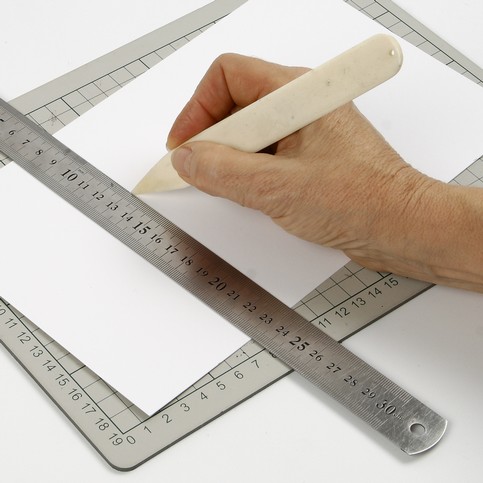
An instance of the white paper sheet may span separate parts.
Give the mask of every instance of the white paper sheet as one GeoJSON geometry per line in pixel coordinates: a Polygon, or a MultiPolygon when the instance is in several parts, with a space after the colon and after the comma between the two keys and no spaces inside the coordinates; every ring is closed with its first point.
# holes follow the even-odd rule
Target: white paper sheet
{"type": "MultiPolygon", "coordinates": [[[[262,0],[250,2],[136,81],[58,133],[60,139],[110,176],[130,189],[165,152],[164,143],[171,124],[213,59],[222,52],[234,51],[286,64],[316,66],[375,33],[386,30],[342,2],[299,1],[296,8],[291,1],[262,0]]],[[[402,70],[394,79],[361,97],[357,104],[365,114],[407,160],[429,175],[448,181],[483,153],[483,118],[483,90],[407,43],[402,41],[405,58],[402,70]]],[[[192,190],[154,195],[142,198],[182,228],[290,306],[295,303],[347,261],[342,253],[307,243],[285,233],[262,215],[192,190]]],[[[320,179],[320,190],[324,189],[324,181],[320,179]]]]}
{"type": "MultiPolygon", "coordinates": [[[[40,189],[22,180],[13,166],[0,170],[0,191],[2,211],[1,238],[7,240],[14,235],[18,238],[10,247],[12,258],[2,267],[3,281],[0,291],[36,322],[146,411],[159,408],[164,402],[157,392],[166,389],[167,384],[160,375],[165,365],[148,358],[168,346],[182,357],[187,353],[186,365],[169,363],[173,378],[181,377],[199,364],[198,353],[174,346],[186,333],[176,335],[177,324],[172,324],[164,339],[155,331],[159,308],[152,304],[165,289],[150,268],[138,275],[140,259],[135,261],[124,247],[117,247],[118,242],[105,240],[106,235],[86,229],[69,207],[61,208],[59,200],[35,206],[35,230],[25,232],[25,201],[40,189]],[[104,278],[93,277],[83,256],[87,242],[102,247],[104,269],[115,272],[114,279],[126,280],[129,288],[116,300],[104,290],[111,289],[104,278]],[[57,295],[73,301],[67,288],[77,281],[90,289],[83,298],[89,307],[73,308],[73,302],[57,306],[57,295]],[[77,234],[82,241],[69,268],[63,246],[68,246],[77,234]],[[111,327],[123,327],[126,332],[116,331],[130,344],[105,343],[111,327]],[[78,339],[79,329],[85,323],[92,324],[88,340],[78,339]],[[18,274],[18,263],[24,263],[25,274],[18,274]],[[39,257],[28,255],[34,245],[39,257]],[[138,307],[143,307],[144,318],[139,319],[138,307]],[[68,220],[75,220],[71,229],[68,220]]],[[[180,51],[91,111],[59,135],[71,147],[114,178],[131,188],[163,153],[165,137],[173,119],[214,57],[220,52],[232,50],[284,63],[314,66],[382,29],[341,2],[320,2],[316,0],[259,0],[250,2],[180,51]]],[[[406,63],[397,78],[360,99],[359,106],[407,159],[431,174],[448,180],[483,152],[481,112],[483,108],[482,92],[467,80],[404,44],[406,63]]],[[[280,269],[277,276],[295,300],[310,290],[302,287],[311,275],[310,289],[333,272],[327,267],[337,252],[313,246],[302,256],[304,242],[299,242],[267,265],[269,283],[275,270],[280,269]]],[[[168,299],[176,302],[167,307],[182,327],[196,316],[197,328],[205,329],[213,314],[209,312],[200,317],[197,304],[188,293],[177,292],[168,299]],[[186,310],[184,317],[177,310],[186,310]]],[[[242,215],[237,206],[234,212],[235,228],[224,228],[229,233],[235,229],[258,236],[258,225],[250,225],[259,214],[249,213],[242,215]]],[[[221,323],[212,329],[226,349],[232,336],[221,333],[226,327],[221,323]]],[[[281,232],[266,240],[268,248],[281,246],[283,236],[281,232]]],[[[197,193],[178,193],[179,197],[192,197],[197,208],[204,195],[197,193]]],[[[193,332],[190,340],[207,342],[207,332],[193,332]]],[[[249,252],[241,238],[235,238],[236,252],[249,252]]],[[[256,265],[255,279],[260,280],[262,270],[256,265]]],[[[171,399],[179,389],[172,388],[171,399]]],[[[223,232],[218,225],[213,233],[223,232]]],[[[196,376],[189,374],[190,384],[196,376]]],[[[178,203],[175,196],[169,203],[178,203]]],[[[230,244],[226,238],[222,246],[230,244]]]]}
{"type": "Polygon", "coordinates": [[[12,162],[0,171],[0,204],[2,208],[0,230],[2,253],[13,256],[2,256],[0,284],[0,294],[87,365],[148,414],[153,413],[204,375],[248,340],[246,336],[125,246],[112,237],[16,165],[12,162]]]}
{"type": "Polygon", "coordinates": [[[0,86],[0,97],[10,100],[68,72],[172,21],[210,2],[210,0],[101,0],[84,0],[80,2],[73,0],[17,0],[9,2],[2,1],[1,9],[0,54],[3,68],[0,86]]]}

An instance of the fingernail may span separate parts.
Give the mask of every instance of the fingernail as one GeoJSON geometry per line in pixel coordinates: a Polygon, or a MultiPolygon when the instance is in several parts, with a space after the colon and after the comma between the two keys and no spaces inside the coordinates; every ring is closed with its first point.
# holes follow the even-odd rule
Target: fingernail
{"type": "Polygon", "coordinates": [[[192,150],[187,147],[181,147],[173,151],[171,158],[173,166],[180,175],[186,177],[190,177],[191,166],[192,156],[192,150]]]}

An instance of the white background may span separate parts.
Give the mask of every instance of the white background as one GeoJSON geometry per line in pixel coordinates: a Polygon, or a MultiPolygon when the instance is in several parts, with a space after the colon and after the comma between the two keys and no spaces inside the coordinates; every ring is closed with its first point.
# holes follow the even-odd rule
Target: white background
{"type": "Polygon", "coordinates": [[[33,89],[172,21],[210,2],[206,0],[101,0],[85,0],[81,2],[73,0],[16,0],[1,2],[0,15],[1,22],[0,45],[0,57],[2,64],[0,87],[0,97],[10,100],[33,89]]]}
{"type": "MultiPolygon", "coordinates": [[[[0,480],[11,483],[36,481],[45,482],[125,481],[134,482],[168,481],[172,483],[213,482],[227,481],[231,483],[271,481],[300,483],[318,481],[343,482],[473,482],[480,481],[482,473],[481,410],[483,402],[483,321],[483,296],[442,288],[435,288],[350,339],[346,344],[351,349],[450,420],[449,432],[435,449],[418,457],[408,458],[323,394],[315,390],[296,375],[289,376],[238,407],[131,473],[122,474],[110,469],[6,351],[0,350],[1,395],[0,400],[0,480]]],[[[449,11],[448,25],[456,21],[449,11]]],[[[467,2],[453,2],[465,9],[467,2]]],[[[469,10],[465,18],[473,18],[469,10]]],[[[464,23],[454,27],[465,29],[464,23]]]]}

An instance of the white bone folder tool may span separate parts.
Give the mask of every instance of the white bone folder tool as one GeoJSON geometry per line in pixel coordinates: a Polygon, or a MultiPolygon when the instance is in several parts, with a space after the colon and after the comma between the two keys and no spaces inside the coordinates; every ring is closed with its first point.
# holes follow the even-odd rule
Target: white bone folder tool
{"type": "MultiPolygon", "coordinates": [[[[257,152],[278,141],[345,104],[394,76],[399,70],[402,64],[402,51],[397,41],[389,35],[379,34],[369,38],[318,67],[310,71],[194,136],[185,143],[196,141],[208,141],[223,144],[245,152],[257,152]]],[[[186,187],[187,183],[181,179],[171,164],[171,150],[153,167],[133,189],[134,194],[154,193],[186,187]]]]}

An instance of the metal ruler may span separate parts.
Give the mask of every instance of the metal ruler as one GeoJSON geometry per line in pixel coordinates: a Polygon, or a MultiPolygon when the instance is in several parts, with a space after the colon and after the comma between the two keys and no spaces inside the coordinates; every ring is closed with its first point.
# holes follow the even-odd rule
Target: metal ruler
{"type": "MultiPolygon", "coordinates": [[[[247,344],[151,418],[137,408],[12,307],[0,302],[0,340],[113,467],[124,470],[135,467],[289,372],[287,367],[254,342],[247,344]]],[[[243,1],[233,2],[214,2],[194,15],[190,15],[144,38],[142,44],[135,42],[116,52],[115,59],[107,56],[88,65],[75,75],[67,75],[13,102],[32,120],[53,132],[181,46],[243,1]]],[[[389,274],[373,273],[350,262],[295,306],[295,310],[338,340],[342,340],[430,286],[389,274]]],[[[479,73],[461,55],[456,60],[439,51],[437,36],[420,28],[418,33],[410,27],[412,19],[403,16],[391,2],[376,2],[359,0],[351,3],[396,33],[403,34],[421,47],[477,82],[479,73]],[[393,7],[393,13],[385,7],[393,7]]],[[[455,179],[461,184],[483,185],[483,160],[481,158],[455,179]]]]}
{"type": "MultiPolygon", "coordinates": [[[[434,446],[444,434],[447,421],[346,349],[326,334],[185,233],[157,212],[116,183],[5,102],[0,99],[0,150],[47,187],[176,282],[186,289],[293,369],[333,397],[408,454],[417,454],[434,446]]],[[[115,455],[125,463],[130,453],[123,454],[129,444],[135,445],[140,436],[132,434],[126,439],[127,445],[114,431],[109,439],[114,442],[119,437],[119,447],[115,455]]],[[[76,387],[68,391],[69,378],[61,372],[55,379],[66,394],[71,396],[78,407],[85,405],[76,387]]],[[[29,349],[33,357],[42,360],[43,350],[35,346],[29,349]]],[[[23,332],[15,338],[24,345],[31,341],[23,332]]],[[[4,323],[8,328],[6,336],[16,327],[10,317],[4,323]]],[[[56,367],[46,360],[42,366],[57,375],[56,367]]],[[[109,424],[100,417],[101,432],[109,429],[109,424]]]]}

